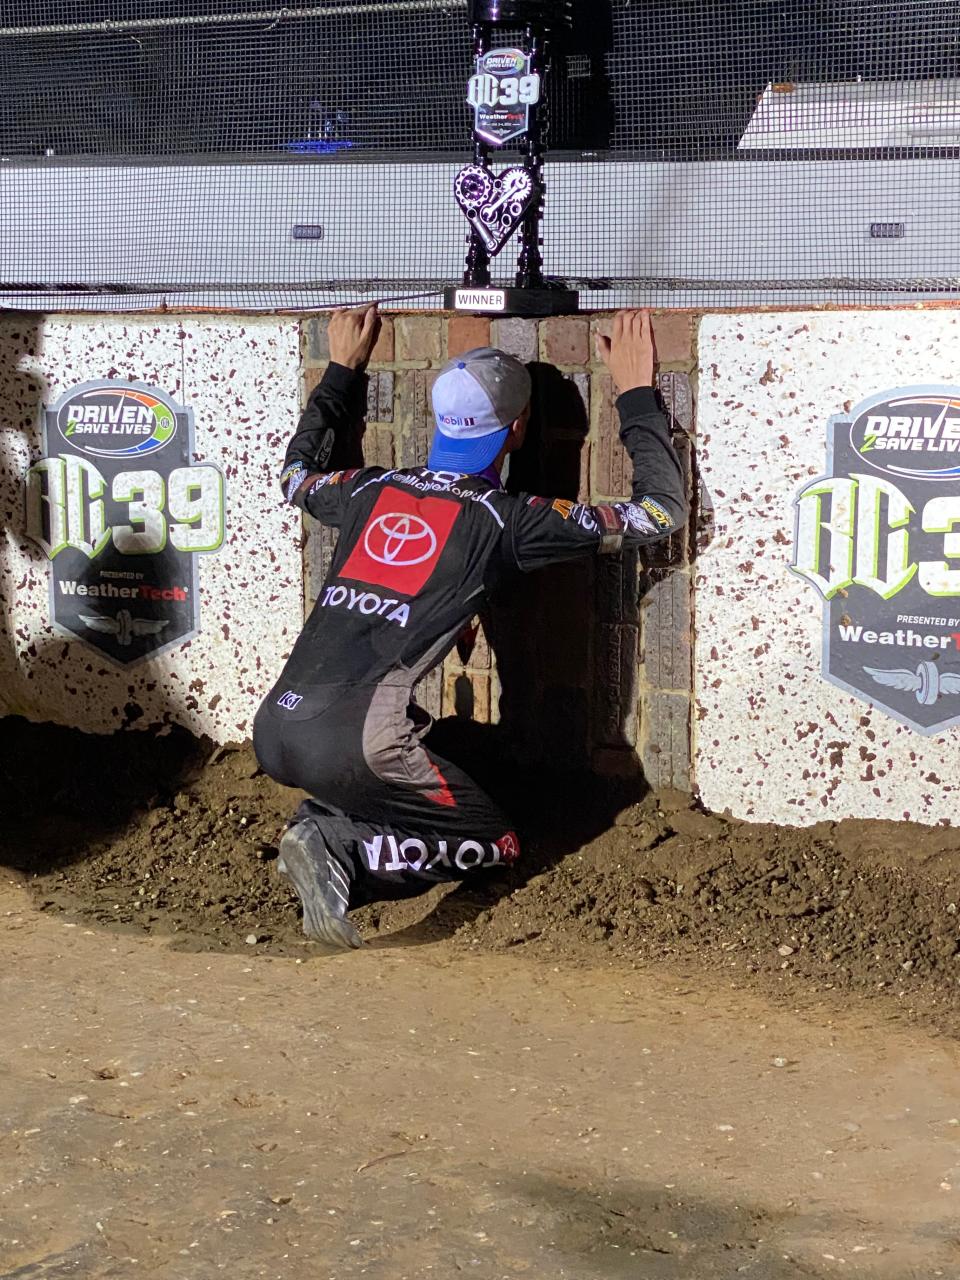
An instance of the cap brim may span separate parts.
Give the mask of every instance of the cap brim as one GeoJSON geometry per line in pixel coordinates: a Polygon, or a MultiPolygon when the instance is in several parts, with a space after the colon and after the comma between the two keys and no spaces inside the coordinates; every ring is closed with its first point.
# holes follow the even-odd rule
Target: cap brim
{"type": "Polygon", "coordinates": [[[455,471],[462,474],[475,474],[483,471],[493,463],[500,453],[509,433],[509,427],[484,436],[472,439],[453,439],[437,429],[434,436],[427,464],[430,469],[455,471]]]}

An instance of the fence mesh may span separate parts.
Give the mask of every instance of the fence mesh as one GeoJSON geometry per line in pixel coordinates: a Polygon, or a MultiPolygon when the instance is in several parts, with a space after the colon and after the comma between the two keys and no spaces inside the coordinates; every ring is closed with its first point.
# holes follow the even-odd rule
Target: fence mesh
{"type": "MultiPolygon", "coordinates": [[[[466,226],[452,199],[452,177],[470,153],[470,112],[464,97],[472,54],[465,0],[331,0],[282,8],[260,0],[7,0],[0,17],[0,297],[5,305],[40,307],[241,306],[261,309],[311,307],[372,296],[428,306],[461,274],[466,226]]],[[[581,0],[572,30],[555,37],[551,70],[544,256],[548,274],[580,285],[588,305],[728,305],[886,302],[904,296],[951,298],[960,290],[960,0],[581,0]]],[[[509,280],[516,255],[509,244],[495,264],[495,275],[509,280]]],[[[496,41],[507,46],[522,36],[505,30],[496,41]]]]}

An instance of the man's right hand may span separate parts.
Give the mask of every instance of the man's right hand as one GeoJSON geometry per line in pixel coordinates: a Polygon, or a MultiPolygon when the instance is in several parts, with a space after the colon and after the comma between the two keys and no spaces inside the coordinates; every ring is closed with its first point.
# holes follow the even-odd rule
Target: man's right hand
{"type": "Polygon", "coordinates": [[[647,310],[623,310],[615,315],[611,338],[598,334],[597,341],[598,354],[609,370],[619,394],[638,388],[653,386],[656,360],[656,350],[650,314],[647,310]]]}
{"type": "Polygon", "coordinates": [[[381,323],[376,303],[355,309],[345,309],[336,311],[329,322],[328,337],[331,361],[351,369],[361,369],[366,366],[379,335],[381,323]]]}

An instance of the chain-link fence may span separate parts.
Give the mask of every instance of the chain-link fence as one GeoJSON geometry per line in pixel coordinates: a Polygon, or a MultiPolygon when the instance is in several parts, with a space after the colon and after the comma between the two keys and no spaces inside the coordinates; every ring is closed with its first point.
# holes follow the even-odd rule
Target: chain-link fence
{"type": "MultiPolygon", "coordinates": [[[[335,0],[283,8],[258,0],[10,0],[0,21],[0,296],[5,305],[49,308],[184,305],[298,309],[369,296],[435,306],[441,287],[460,278],[466,228],[452,197],[452,176],[469,153],[471,116],[465,100],[471,49],[465,0],[335,0]]],[[[552,50],[544,255],[548,274],[580,285],[588,304],[728,305],[886,302],[905,295],[948,299],[960,291],[960,0],[578,0],[573,30],[558,33],[552,50]]],[[[522,33],[505,31],[501,43],[520,41],[522,33]]]]}

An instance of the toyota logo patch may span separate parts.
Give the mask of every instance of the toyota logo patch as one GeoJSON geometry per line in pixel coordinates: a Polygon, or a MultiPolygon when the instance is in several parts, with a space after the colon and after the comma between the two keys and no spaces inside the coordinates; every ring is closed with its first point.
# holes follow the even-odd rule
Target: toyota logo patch
{"type": "Polygon", "coordinates": [[[338,577],[381,587],[399,596],[412,597],[423,588],[433,573],[462,508],[456,500],[421,496],[385,486],[380,492],[376,502],[338,577]]]}
{"type": "Polygon", "coordinates": [[[437,548],[437,537],[430,525],[419,516],[395,512],[389,512],[372,521],[365,530],[363,544],[368,555],[379,564],[400,567],[412,567],[423,563],[433,556],[437,548]]]}

